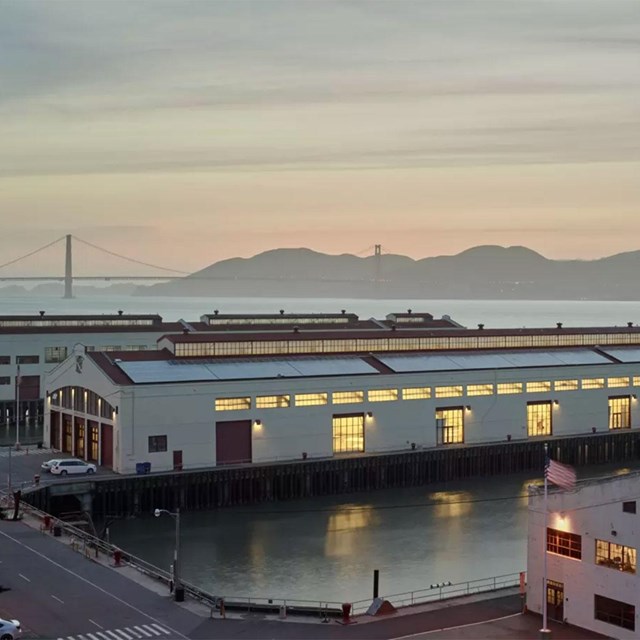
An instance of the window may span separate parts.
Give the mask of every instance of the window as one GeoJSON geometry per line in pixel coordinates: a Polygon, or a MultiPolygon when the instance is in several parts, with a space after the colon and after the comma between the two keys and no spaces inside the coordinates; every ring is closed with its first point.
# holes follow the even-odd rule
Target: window
{"type": "Polygon", "coordinates": [[[403,401],[404,400],[429,399],[431,396],[431,391],[430,387],[419,387],[417,388],[407,388],[403,389],[402,394],[403,401]]]}
{"type": "Polygon", "coordinates": [[[630,386],[630,381],[629,377],[612,377],[608,379],[608,387],[612,388],[613,387],[625,387],[630,386]]]}
{"type": "Polygon", "coordinates": [[[591,378],[587,379],[582,379],[582,389],[599,389],[604,388],[605,384],[604,378],[591,378]]]}
{"type": "Polygon", "coordinates": [[[623,508],[623,512],[628,513],[636,514],[636,501],[625,501],[622,506],[623,508]]]}
{"type": "Polygon", "coordinates": [[[10,385],[11,383],[11,377],[9,376],[1,376],[0,379],[0,385],[10,385]]]}
{"type": "Polygon", "coordinates": [[[45,347],[45,363],[57,363],[61,362],[65,360],[67,356],[67,347],[45,347]]]}
{"type": "Polygon", "coordinates": [[[526,383],[526,393],[542,393],[551,391],[551,381],[533,381],[526,383]]]}
{"type": "Polygon", "coordinates": [[[492,395],[494,392],[494,384],[475,384],[473,385],[467,385],[467,396],[477,396],[492,395]]]}
{"type": "Polygon", "coordinates": [[[578,389],[578,380],[557,380],[554,384],[555,391],[569,391],[578,389]]]}
{"type": "Polygon", "coordinates": [[[594,615],[595,619],[633,631],[635,631],[635,606],[630,604],[608,598],[595,594],[594,597],[594,615]]]}
{"type": "Polygon", "coordinates": [[[23,356],[16,356],[16,364],[38,364],[40,359],[38,355],[27,355],[23,356]]]}
{"type": "Polygon", "coordinates": [[[290,395],[275,395],[271,396],[256,396],[256,408],[260,409],[273,408],[288,408],[290,405],[290,395]]]}
{"type": "Polygon", "coordinates": [[[513,383],[499,383],[497,386],[497,394],[516,394],[523,393],[523,383],[511,382],[513,383]]]}
{"type": "Polygon", "coordinates": [[[359,452],[364,452],[364,414],[354,414],[352,415],[334,415],[332,420],[333,438],[333,450],[334,454],[338,453],[359,452]]]}
{"type": "Polygon", "coordinates": [[[552,434],[552,403],[549,401],[531,402],[527,403],[527,436],[548,436],[552,434]]]}
{"type": "Polygon", "coordinates": [[[623,429],[630,428],[631,424],[630,407],[630,396],[615,396],[613,397],[609,397],[608,404],[609,418],[608,423],[609,429],[623,429]]]}
{"type": "Polygon", "coordinates": [[[0,355],[0,365],[9,365],[11,362],[11,358],[10,356],[0,355]]]}
{"type": "MultiPolygon", "coordinates": [[[[632,380],[633,387],[634,386],[640,386],[640,376],[634,376],[632,380]]],[[[0,359],[0,364],[2,364],[1,360],[1,356],[0,359]]]]}
{"type": "Polygon", "coordinates": [[[362,403],[364,400],[364,391],[347,391],[345,392],[334,392],[332,398],[334,404],[362,403]]]}
{"type": "Polygon", "coordinates": [[[596,564],[635,574],[636,572],[636,549],[607,541],[596,539],[596,564]]]}
{"type": "Polygon", "coordinates": [[[436,422],[436,426],[438,433],[437,442],[441,445],[464,443],[464,420],[462,407],[454,407],[452,408],[437,408],[435,414],[436,422]]]}
{"type": "Polygon", "coordinates": [[[435,388],[435,398],[459,397],[463,395],[463,386],[441,386],[435,388]]]}
{"type": "Polygon", "coordinates": [[[368,400],[371,402],[380,402],[393,401],[398,400],[398,389],[378,389],[376,390],[370,390],[368,393],[368,400]]]}
{"type": "Polygon", "coordinates": [[[295,406],[301,406],[326,405],[328,402],[328,393],[309,393],[307,394],[299,394],[295,395],[295,406]]]}
{"type": "Polygon", "coordinates": [[[581,535],[565,532],[547,527],[547,551],[553,553],[576,559],[581,559],[581,550],[582,542],[581,535]]]}
{"type": "Polygon", "coordinates": [[[158,452],[167,452],[167,435],[159,435],[157,436],[148,436],[148,449],[149,453],[158,452]]]}
{"type": "Polygon", "coordinates": [[[215,410],[219,411],[240,410],[251,409],[251,397],[237,397],[235,398],[217,398],[215,401],[215,410]]]}

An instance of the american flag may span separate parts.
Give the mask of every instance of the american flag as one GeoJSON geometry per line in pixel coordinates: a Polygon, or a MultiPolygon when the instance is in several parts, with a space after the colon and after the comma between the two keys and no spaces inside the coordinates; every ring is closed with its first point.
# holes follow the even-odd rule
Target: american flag
{"type": "Polygon", "coordinates": [[[547,457],[547,461],[545,469],[545,476],[547,480],[566,490],[570,490],[574,488],[576,483],[576,473],[573,467],[555,461],[547,457]]]}

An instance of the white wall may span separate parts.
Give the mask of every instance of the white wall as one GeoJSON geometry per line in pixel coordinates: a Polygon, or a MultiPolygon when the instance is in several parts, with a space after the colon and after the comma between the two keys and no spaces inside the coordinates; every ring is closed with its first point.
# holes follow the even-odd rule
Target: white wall
{"type": "MultiPolygon", "coordinates": [[[[547,554],[547,579],[564,583],[564,616],[567,622],[612,637],[627,639],[637,638],[640,631],[640,576],[596,564],[596,538],[636,548],[640,547],[640,514],[623,513],[621,501],[638,499],[639,476],[633,475],[629,477],[584,484],[577,492],[550,493],[548,527],[582,535],[582,559],[578,560],[551,553],[547,554]],[[636,632],[594,619],[594,594],[635,605],[636,609],[636,632]]],[[[529,609],[542,614],[543,552],[545,543],[543,499],[539,494],[529,500],[529,515],[527,603],[529,609]]]]}

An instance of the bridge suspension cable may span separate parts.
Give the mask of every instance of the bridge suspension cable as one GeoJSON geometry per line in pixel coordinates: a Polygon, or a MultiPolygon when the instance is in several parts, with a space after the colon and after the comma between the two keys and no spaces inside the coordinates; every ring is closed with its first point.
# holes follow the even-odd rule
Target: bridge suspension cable
{"type": "Polygon", "coordinates": [[[164,271],[185,275],[189,275],[190,272],[178,270],[149,263],[142,261],[117,253],[94,244],[73,235],[73,239],[92,248],[113,256],[130,262],[164,271]]]}
{"type": "Polygon", "coordinates": [[[44,250],[65,239],[65,236],[61,236],[61,237],[39,248],[24,255],[9,261],[3,264],[0,264],[0,269],[9,266],[34,255],[44,250]]]}

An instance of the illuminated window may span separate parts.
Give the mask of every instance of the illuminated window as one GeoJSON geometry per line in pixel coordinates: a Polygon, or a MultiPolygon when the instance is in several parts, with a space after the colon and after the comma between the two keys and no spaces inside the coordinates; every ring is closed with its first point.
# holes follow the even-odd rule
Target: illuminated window
{"type": "Polygon", "coordinates": [[[609,429],[623,429],[630,428],[631,424],[630,405],[630,396],[615,396],[608,399],[608,406],[609,418],[608,423],[609,429]]]}
{"type": "Polygon", "coordinates": [[[625,387],[630,386],[630,381],[629,377],[612,377],[608,379],[608,388],[619,387],[625,387]]]}
{"type": "Polygon", "coordinates": [[[237,397],[235,398],[217,398],[215,401],[215,410],[219,411],[240,410],[251,409],[251,397],[237,397]]]}
{"type": "Polygon", "coordinates": [[[364,399],[364,391],[346,391],[344,392],[334,392],[332,398],[333,404],[363,403],[364,399]]]}
{"type": "Polygon", "coordinates": [[[577,559],[581,559],[581,553],[582,541],[580,535],[549,528],[547,528],[547,551],[553,553],[577,559]]]}
{"type": "Polygon", "coordinates": [[[582,380],[582,389],[599,389],[604,388],[605,384],[604,378],[590,378],[582,380]]]}
{"type": "Polygon", "coordinates": [[[523,392],[523,383],[511,382],[513,383],[499,383],[497,386],[497,394],[518,394],[523,392]]]}
{"type": "Polygon", "coordinates": [[[552,434],[552,404],[549,400],[542,402],[531,402],[527,403],[527,435],[531,437],[540,436],[548,436],[552,434]]]}
{"type": "Polygon", "coordinates": [[[407,388],[403,389],[402,394],[403,401],[404,400],[429,399],[431,396],[431,391],[430,387],[419,387],[417,388],[407,388]]]}
{"type": "Polygon", "coordinates": [[[477,396],[492,395],[494,392],[494,384],[475,384],[473,385],[467,385],[467,396],[477,396]]]}
{"type": "Polygon", "coordinates": [[[368,400],[371,402],[380,402],[393,401],[398,400],[398,389],[379,389],[375,390],[368,390],[368,400]]]}
{"type": "Polygon", "coordinates": [[[290,405],[290,395],[275,395],[271,396],[256,396],[256,408],[260,409],[275,408],[288,408],[290,405]]]}
{"type": "Polygon", "coordinates": [[[594,595],[594,615],[595,619],[630,630],[635,631],[635,606],[630,604],[595,594],[594,595]]]}
{"type": "Polygon", "coordinates": [[[463,388],[460,384],[460,386],[443,386],[435,388],[435,397],[438,398],[459,397],[463,395],[463,388]]]}
{"type": "Polygon", "coordinates": [[[455,407],[451,408],[438,408],[435,413],[437,433],[437,440],[439,445],[458,444],[464,442],[464,420],[462,407],[455,407]]]}
{"type": "Polygon", "coordinates": [[[328,393],[309,393],[307,394],[299,394],[295,395],[295,406],[305,406],[324,405],[328,404],[328,393]]]}
{"type": "Polygon", "coordinates": [[[569,391],[578,389],[578,380],[557,380],[554,384],[555,391],[569,391]]]}
{"type": "Polygon", "coordinates": [[[334,415],[332,419],[333,441],[333,450],[334,454],[338,453],[357,452],[364,452],[364,414],[352,414],[350,415],[334,415]]]}
{"type": "Polygon", "coordinates": [[[527,393],[542,393],[551,391],[551,381],[533,381],[526,383],[526,389],[527,393]]]}
{"type": "Polygon", "coordinates": [[[634,386],[640,386],[640,376],[634,376],[632,380],[633,387],[634,386]]]}
{"type": "Polygon", "coordinates": [[[607,541],[596,539],[596,564],[635,574],[636,572],[636,549],[607,541]]]}

